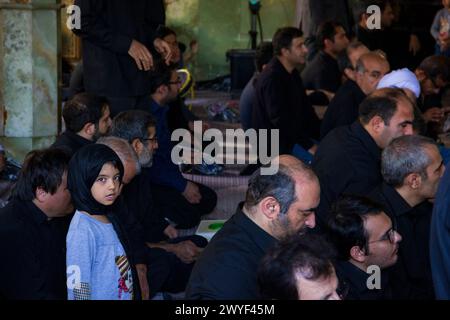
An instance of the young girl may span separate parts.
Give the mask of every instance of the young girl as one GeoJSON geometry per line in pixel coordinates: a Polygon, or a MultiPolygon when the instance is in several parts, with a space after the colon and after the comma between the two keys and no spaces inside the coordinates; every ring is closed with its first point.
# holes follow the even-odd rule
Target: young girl
{"type": "Polygon", "coordinates": [[[126,253],[122,233],[119,226],[115,221],[112,206],[119,195],[124,171],[123,166],[119,158],[108,146],[93,144],[80,149],[70,161],[68,175],[68,185],[76,211],[71,223],[66,240],[67,244],[67,276],[68,296],[69,300],[131,300],[136,292],[133,288],[136,284],[132,265],[126,253]]]}

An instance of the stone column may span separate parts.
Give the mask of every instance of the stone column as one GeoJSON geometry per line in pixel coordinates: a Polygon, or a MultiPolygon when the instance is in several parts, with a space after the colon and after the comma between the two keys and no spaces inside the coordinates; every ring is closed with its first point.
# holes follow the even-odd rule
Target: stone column
{"type": "Polygon", "coordinates": [[[58,0],[0,0],[0,141],[8,151],[11,156],[18,161],[22,161],[25,155],[31,150],[48,146],[53,142],[58,131],[58,119],[59,91],[58,84],[60,43],[60,5],[58,0]]]}

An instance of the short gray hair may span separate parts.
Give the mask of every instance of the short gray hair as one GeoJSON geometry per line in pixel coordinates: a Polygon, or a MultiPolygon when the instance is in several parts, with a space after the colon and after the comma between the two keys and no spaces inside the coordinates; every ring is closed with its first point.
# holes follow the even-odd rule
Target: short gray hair
{"type": "Polygon", "coordinates": [[[389,185],[395,187],[399,187],[403,185],[405,179],[410,173],[419,173],[423,178],[427,179],[426,168],[431,164],[432,160],[427,152],[427,148],[434,146],[437,148],[437,144],[432,139],[417,135],[412,135],[410,136],[403,136],[395,139],[383,150],[382,157],[381,170],[384,181],[389,185]]]}
{"type": "Polygon", "coordinates": [[[110,147],[118,156],[125,166],[125,162],[134,162],[136,165],[137,173],[140,173],[141,169],[136,153],[133,149],[129,142],[123,139],[117,137],[109,136],[107,137],[102,137],[97,140],[97,144],[102,144],[110,147]]]}

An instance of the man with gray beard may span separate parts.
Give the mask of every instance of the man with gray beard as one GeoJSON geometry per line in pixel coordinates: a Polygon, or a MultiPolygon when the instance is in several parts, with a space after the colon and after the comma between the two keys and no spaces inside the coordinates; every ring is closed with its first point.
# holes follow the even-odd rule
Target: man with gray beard
{"type": "Polygon", "coordinates": [[[198,236],[178,238],[178,232],[166,219],[167,213],[170,208],[162,207],[153,201],[151,189],[152,189],[151,181],[141,173],[152,166],[153,155],[158,146],[155,120],[150,113],[139,110],[132,110],[118,114],[114,119],[111,132],[113,136],[127,140],[137,156],[137,164],[139,174],[123,187],[122,193],[128,214],[134,215],[143,232],[143,244],[147,246],[148,271],[150,298],[160,291],[174,293],[183,291],[190,275],[193,264],[207,243],[206,239],[198,236]]]}

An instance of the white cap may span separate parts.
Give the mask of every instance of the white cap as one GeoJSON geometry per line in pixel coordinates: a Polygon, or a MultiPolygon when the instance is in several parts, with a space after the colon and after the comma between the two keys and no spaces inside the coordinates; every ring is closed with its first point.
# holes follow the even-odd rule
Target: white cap
{"type": "Polygon", "coordinates": [[[415,74],[405,67],[404,69],[396,70],[389,73],[384,76],[380,81],[376,89],[387,88],[395,88],[408,89],[412,91],[417,98],[419,98],[421,91],[420,84],[415,74]]]}

